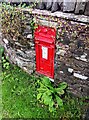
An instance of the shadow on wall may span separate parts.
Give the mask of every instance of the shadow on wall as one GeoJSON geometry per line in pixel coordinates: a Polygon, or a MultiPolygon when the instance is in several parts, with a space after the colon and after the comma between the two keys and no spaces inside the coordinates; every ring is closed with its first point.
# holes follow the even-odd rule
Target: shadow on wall
{"type": "Polygon", "coordinates": [[[89,109],[87,109],[85,119],[83,120],[89,120],[89,109]]]}
{"type": "Polygon", "coordinates": [[[75,1],[71,0],[42,0],[42,2],[40,2],[37,6],[37,8],[43,10],[43,9],[50,10],[52,12],[58,11],[69,12],[77,14],[80,14],[89,15],[89,1],[85,2],[76,2],[79,0],[73,0],[75,1]]]}

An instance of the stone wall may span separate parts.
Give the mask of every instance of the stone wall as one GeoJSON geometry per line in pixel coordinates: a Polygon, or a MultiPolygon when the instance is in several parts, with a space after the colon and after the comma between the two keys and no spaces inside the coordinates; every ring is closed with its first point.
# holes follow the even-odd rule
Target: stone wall
{"type": "Polygon", "coordinates": [[[86,22],[86,24],[73,21],[67,20],[63,18],[59,17],[55,17],[53,20],[51,16],[50,15],[50,20],[49,20],[49,16],[46,16],[44,15],[40,17],[39,16],[35,14],[35,21],[38,25],[39,22],[42,26],[43,25],[47,24],[46,25],[52,27],[56,27],[57,33],[56,45],[55,56],[55,76],[54,80],[57,85],[60,81],[65,81],[67,82],[69,86],[69,90],[74,94],[80,96],[88,96],[89,94],[89,26],[86,22]],[[49,21],[48,23],[47,23],[48,19],[49,21]],[[43,20],[42,22],[42,18],[43,20]]]}
{"type": "Polygon", "coordinates": [[[7,56],[9,56],[11,63],[17,64],[18,66],[22,68],[26,71],[31,74],[31,73],[35,72],[35,63],[36,65],[35,58],[35,53],[34,40],[32,36],[32,31],[29,22],[31,20],[34,18],[36,24],[44,25],[44,24],[51,27],[55,27],[57,31],[57,37],[55,45],[56,48],[55,53],[55,76],[54,81],[57,85],[60,81],[65,81],[68,83],[69,89],[73,94],[80,96],[89,96],[89,26],[86,21],[86,23],[79,22],[72,20],[66,19],[61,17],[57,17],[50,15],[46,15],[43,12],[41,16],[33,11],[30,15],[30,13],[25,11],[27,25],[26,29],[23,34],[26,38],[27,41],[9,41],[9,39],[3,38],[2,40],[2,44],[4,45],[7,56]]]}
{"type": "Polygon", "coordinates": [[[26,22],[25,20],[26,24],[26,29],[22,32],[24,33],[22,33],[25,39],[25,41],[23,40],[18,40],[9,38],[11,39],[7,38],[9,37],[4,37],[4,35],[2,35],[2,39],[0,39],[0,43],[2,43],[2,45],[3,45],[5,49],[5,53],[9,58],[10,62],[16,64],[20,67],[26,71],[30,74],[34,72],[35,70],[35,56],[34,41],[32,36],[32,32],[33,32],[30,25],[30,20],[31,22],[33,18],[31,14],[29,14],[29,12],[24,11],[24,13],[26,17],[26,22]]]}
{"type": "Polygon", "coordinates": [[[89,26],[86,24],[81,24],[74,22],[66,20],[60,19],[59,20],[58,37],[56,43],[56,63],[55,76],[55,80],[60,81],[58,80],[66,81],[69,85],[71,89],[71,91],[75,94],[77,94],[81,96],[84,95],[88,96],[89,94],[89,26]]]}

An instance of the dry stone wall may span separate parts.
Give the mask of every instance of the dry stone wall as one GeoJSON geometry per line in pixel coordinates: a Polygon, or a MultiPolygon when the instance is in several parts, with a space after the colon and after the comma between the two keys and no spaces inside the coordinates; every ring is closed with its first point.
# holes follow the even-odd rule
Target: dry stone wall
{"type": "Polygon", "coordinates": [[[87,95],[89,95],[89,26],[86,24],[80,24],[75,22],[63,20],[64,19],[59,19],[58,37],[56,43],[56,63],[55,76],[55,80],[61,81],[65,81],[69,84],[71,91],[75,94],[79,94],[80,96],[84,94],[87,95]]]}
{"type": "Polygon", "coordinates": [[[20,67],[26,71],[30,74],[34,72],[35,70],[35,56],[34,41],[32,36],[32,32],[33,32],[31,28],[30,22],[31,22],[33,18],[31,14],[29,14],[29,12],[24,11],[24,13],[26,17],[26,22],[25,20],[26,24],[26,29],[22,32],[24,33],[22,33],[25,39],[25,41],[24,41],[20,39],[21,40],[11,39],[11,38],[9,39],[8,37],[4,37],[4,35],[2,35],[2,40],[1,39],[0,44],[1,42],[2,41],[2,45],[4,46],[6,55],[10,58],[10,60],[9,58],[10,62],[16,64],[20,67]]]}
{"type": "Polygon", "coordinates": [[[35,72],[35,67],[36,63],[35,58],[35,53],[34,40],[32,36],[32,30],[30,25],[29,22],[30,21],[34,18],[35,18],[35,23],[37,24],[44,25],[44,24],[50,27],[54,27],[56,28],[57,32],[57,36],[55,44],[55,76],[54,81],[56,85],[61,81],[65,81],[68,83],[69,89],[73,94],[80,96],[89,96],[89,27],[88,23],[77,22],[60,17],[55,17],[48,15],[48,16],[43,13],[41,16],[33,11],[33,12],[31,15],[30,13],[25,11],[27,25],[26,23],[26,27],[27,26],[24,32],[23,31],[23,36],[27,37],[25,42],[21,41],[9,41],[9,39],[3,37],[2,40],[2,44],[4,45],[7,56],[9,56],[11,62],[17,64],[18,66],[22,68],[26,71],[31,74],[31,73],[35,72]],[[51,25],[52,22],[52,26],[51,25]]]}
{"type": "Polygon", "coordinates": [[[55,49],[56,47],[55,54],[55,76],[54,80],[56,85],[61,81],[65,81],[67,82],[69,86],[69,90],[74,94],[80,96],[89,96],[89,26],[87,22],[86,24],[73,21],[59,17],[54,17],[54,21],[50,15],[50,21],[49,18],[49,16],[44,16],[46,15],[39,17],[40,16],[35,14],[35,20],[38,25],[39,22],[42,26],[43,25],[47,24],[45,25],[52,27],[56,27],[57,32],[57,36],[55,44],[55,49]],[[44,18],[45,18],[43,21],[41,20],[44,18]],[[47,22],[49,20],[49,22],[48,24],[47,22]],[[54,22],[55,24],[52,23],[54,22]]]}

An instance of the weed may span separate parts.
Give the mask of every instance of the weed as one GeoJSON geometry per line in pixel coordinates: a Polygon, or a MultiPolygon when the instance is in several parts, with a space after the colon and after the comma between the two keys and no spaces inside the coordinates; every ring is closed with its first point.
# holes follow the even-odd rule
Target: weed
{"type": "Polygon", "coordinates": [[[67,86],[68,85],[64,82],[60,83],[57,88],[53,86],[50,80],[46,77],[42,78],[41,78],[40,82],[39,80],[38,83],[40,86],[37,90],[38,91],[37,100],[38,100],[42,103],[43,101],[44,104],[49,106],[49,111],[51,112],[55,112],[57,107],[59,106],[62,110],[63,108],[63,104],[62,95],[65,93],[64,90],[67,86]]]}

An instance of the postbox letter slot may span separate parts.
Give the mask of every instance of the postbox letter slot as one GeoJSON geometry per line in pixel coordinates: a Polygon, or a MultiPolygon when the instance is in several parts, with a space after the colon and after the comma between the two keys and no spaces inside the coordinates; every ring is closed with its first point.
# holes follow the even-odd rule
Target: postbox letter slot
{"type": "Polygon", "coordinates": [[[48,48],[47,47],[43,47],[42,45],[42,58],[47,59],[48,59],[48,48]]]}

